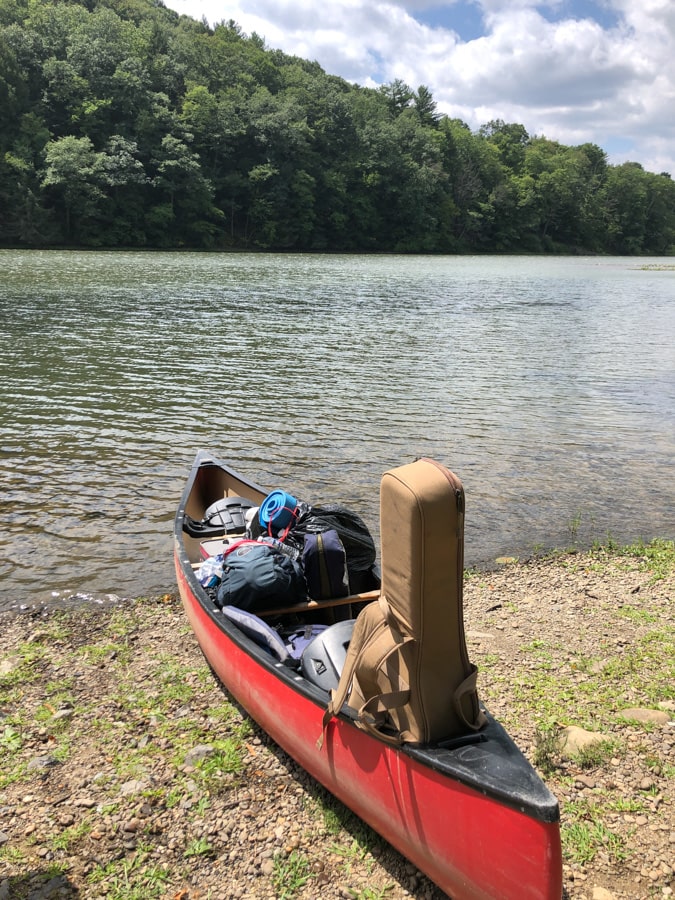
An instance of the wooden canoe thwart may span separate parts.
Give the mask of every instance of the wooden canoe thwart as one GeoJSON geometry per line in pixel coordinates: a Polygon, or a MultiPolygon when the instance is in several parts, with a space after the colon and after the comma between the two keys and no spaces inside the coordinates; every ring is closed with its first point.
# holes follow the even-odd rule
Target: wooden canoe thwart
{"type": "MultiPolygon", "coordinates": [[[[382,571],[375,564],[353,594],[321,600],[309,598],[252,610],[263,629],[277,628],[283,645],[285,629],[325,625],[320,645],[332,653],[328,636],[355,620],[353,642],[344,645],[346,690],[334,692],[335,716],[326,713],[332,696],[311,675],[302,659],[283,659],[219,608],[216,590],[202,585],[203,541],[188,525],[202,520],[208,508],[224,496],[242,498],[257,509],[270,494],[206,452],[197,453],[175,517],[174,552],[177,581],[185,611],[204,655],[223,685],[280,747],[455,900],[562,900],[562,869],[558,803],[504,729],[477,700],[474,669],[466,655],[461,604],[464,495],[457,477],[434,461],[385,473],[381,489],[382,571]],[[367,620],[377,618],[379,608],[395,633],[406,635],[398,652],[407,665],[396,670],[401,683],[384,692],[373,717],[350,704],[368,688],[355,647],[367,620]],[[402,740],[418,726],[430,739],[402,740]],[[444,492],[454,499],[444,509],[444,492]],[[430,623],[447,621],[447,629],[430,623]],[[348,667],[357,665],[352,679],[348,667]]],[[[223,534],[225,542],[245,535],[223,534]]]]}

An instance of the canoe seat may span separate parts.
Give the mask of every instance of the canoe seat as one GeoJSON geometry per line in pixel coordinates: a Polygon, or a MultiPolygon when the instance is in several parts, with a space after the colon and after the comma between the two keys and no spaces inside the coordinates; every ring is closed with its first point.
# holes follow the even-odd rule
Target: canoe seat
{"type": "Polygon", "coordinates": [[[262,618],[287,614],[314,611],[322,609],[351,604],[358,604],[367,603],[379,598],[380,590],[373,590],[337,598],[331,598],[319,601],[310,599],[285,607],[277,607],[272,609],[260,611],[256,609],[256,614],[262,618]]]}

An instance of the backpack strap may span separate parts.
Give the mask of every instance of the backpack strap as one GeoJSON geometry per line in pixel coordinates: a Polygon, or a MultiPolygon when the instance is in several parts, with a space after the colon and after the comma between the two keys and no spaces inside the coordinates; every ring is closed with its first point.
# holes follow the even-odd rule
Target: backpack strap
{"type": "Polygon", "coordinates": [[[453,700],[455,710],[459,718],[466,726],[470,731],[477,731],[485,725],[487,720],[484,714],[478,704],[476,690],[478,670],[474,664],[470,664],[470,674],[460,684],[455,690],[453,700]],[[473,707],[473,717],[471,721],[465,716],[462,700],[469,694],[471,703],[473,707]]]}
{"type": "MultiPolygon", "coordinates": [[[[410,686],[398,675],[398,690],[381,693],[371,697],[360,707],[357,713],[357,725],[361,728],[379,739],[394,745],[400,745],[402,741],[401,735],[383,731],[381,727],[384,723],[387,712],[404,706],[410,700],[410,686]]],[[[401,640],[396,642],[378,663],[377,668],[381,669],[392,655],[397,652],[406,644],[414,641],[413,637],[401,635],[401,640]]]]}
{"type": "MultiPolygon", "coordinates": [[[[393,653],[397,652],[404,644],[413,641],[412,637],[403,635],[393,623],[389,606],[384,595],[380,595],[378,602],[383,616],[357,650],[350,646],[337,690],[333,691],[322,721],[322,732],[317,742],[318,749],[322,748],[327,728],[332,718],[338,714],[348,697],[355,677],[358,681],[357,670],[364,656],[372,647],[375,642],[384,635],[391,634],[396,642],[377,663],[378,670],[393,653]]],[[[373,696],[357,711],[357,725],[389,743],[400,743],[400,739],[386,734],[376,727],[386,711],[403,706],[408,701],[410,694],[409,686],[402,681],[398,690],[373,696]]]]}

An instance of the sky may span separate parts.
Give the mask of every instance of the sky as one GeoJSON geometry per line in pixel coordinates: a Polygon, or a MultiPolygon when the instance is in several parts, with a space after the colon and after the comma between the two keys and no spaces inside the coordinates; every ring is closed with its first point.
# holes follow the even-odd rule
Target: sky
{"type": "Polygon", "coordinates": [[[612,165],[634,160],[650,172],[669,172],[675,179],[675,0],[322,0],[164,0],[166,7],[212,24],[233,19],[247,34],[258,33],[269,47],[319,63],[326,72],[371,88],[400,78],[413,89],[425,84],[431,91],[439,112],[462,119],[474,130],[492,120],[523,124],[530,136],[543,136],[570,146],[592,141],[606,151],[612,165]]]}

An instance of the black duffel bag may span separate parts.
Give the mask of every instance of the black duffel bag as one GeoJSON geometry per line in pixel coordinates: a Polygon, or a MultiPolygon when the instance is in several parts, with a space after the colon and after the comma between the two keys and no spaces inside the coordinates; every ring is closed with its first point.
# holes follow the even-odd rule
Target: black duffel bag
{"type": "Polygon", "coordinates": [[[285,543],[295,546],[301,553],[304,549],[305,534],[317,534],[332,530],[336,531],[345,551],[350,591],[354,593],[371,588],[371,572],[376,559],[376,550],[374,541],[366,525],[358,515],[342,505],[332,504],[312,506],[302,502],[298,504],[296,517],[285,539],[285,543]]]}

